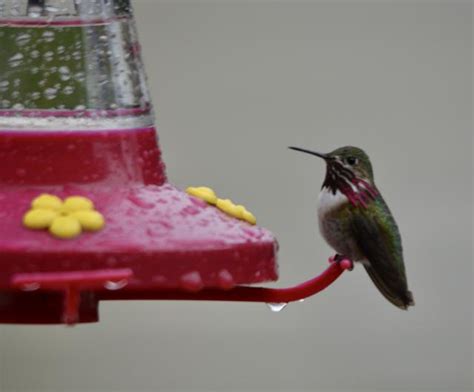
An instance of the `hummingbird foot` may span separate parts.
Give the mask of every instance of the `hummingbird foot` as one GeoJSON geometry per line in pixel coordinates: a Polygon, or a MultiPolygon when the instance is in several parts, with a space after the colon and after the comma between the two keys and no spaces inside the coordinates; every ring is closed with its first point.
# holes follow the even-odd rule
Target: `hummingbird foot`
{"type": "Polygon", "coordinates": [[[341,267],[350,271],[352,271],[354,267],[354,265],[353,261],[349,258],[343,255],[339,254],[335,254],[335,255],[330,257],[328,260],[331,264],[335,262],[340,263],[341,267]]]}

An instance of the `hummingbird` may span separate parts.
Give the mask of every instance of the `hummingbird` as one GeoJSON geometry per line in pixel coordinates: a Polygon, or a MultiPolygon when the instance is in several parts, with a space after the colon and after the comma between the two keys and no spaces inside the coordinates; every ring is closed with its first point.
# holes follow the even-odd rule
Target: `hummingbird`
{"type": "Polygon", "coordinates": [[[351,146],[345,146],[328,153],[321,153],[297,147],[288,148],[313,155],[323,159],[326,163],[326,174],[321,189],[318,206],[318,220],[320,232],[326,241],[337,253],[334,259],[341,260],[347,258],[362,264],[373,282],[382,295],[395,306],[405,310],[414,304],[413,294],[408,289],[401,238],[397,225],[387,205],[375,184],[372,166],[369,157],[362,149],[351,146]]]}

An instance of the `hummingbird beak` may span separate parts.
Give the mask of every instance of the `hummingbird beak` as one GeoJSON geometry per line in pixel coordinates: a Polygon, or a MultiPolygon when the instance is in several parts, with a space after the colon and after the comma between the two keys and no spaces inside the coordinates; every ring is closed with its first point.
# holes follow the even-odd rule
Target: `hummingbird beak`
{"type": "Polygon", "coordinates": [[[309,150],[291,146],[290,145],[289,149],[306,153],[319,157],[327,161],[328,160],[330,159],[330,155],[329,157],[328,154],[324,154],[309,150]]]}

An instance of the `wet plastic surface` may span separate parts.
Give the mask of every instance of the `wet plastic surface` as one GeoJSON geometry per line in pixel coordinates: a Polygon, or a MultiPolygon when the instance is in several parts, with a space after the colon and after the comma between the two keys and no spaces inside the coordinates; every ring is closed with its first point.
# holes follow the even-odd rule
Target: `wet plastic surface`
{"type": "Polygon", "coordinates": [[[269,231],[229,216],[203,201],[175,188],[167,182],[153,127],[140,129],[109,131],[81,131],[41,132],[27,131],[5,132],[0,135],[0,159],[4,163],[0,169],[0,181],[3,185],[0,191],[0,272],[0,322],[83,322],[98,320],[93,290],[179,290],[194,292],[207,288],[229,289],[237,285],[277,280],[276,241],[269,231]],[[74,195],[86,196],[93,201],[96,209],[105,217],[106,225],[101,231],[83,234],[72,240],[56,239],[46,231],[31,230],[22,225],[22,217],[29,208],[32,200],[41,193],[50,193],[63,198],[74,195]],[[124,270],[130,271],[130,275],[122,279],[114,278],[114,273],[124,270]],[[77,310],[71,313],[64,310],[75,306],[77,310]],[[58,295],[51,291],[60,291],[65,295],[58,295]]]}

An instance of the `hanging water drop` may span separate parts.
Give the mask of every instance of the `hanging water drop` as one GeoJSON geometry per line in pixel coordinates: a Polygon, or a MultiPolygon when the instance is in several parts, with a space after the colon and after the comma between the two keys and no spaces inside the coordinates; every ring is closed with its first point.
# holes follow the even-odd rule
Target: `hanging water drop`
{"type": "Polygon", "coordinates": [[[287,305],[287,303],[268,303],[266,304],[272,312],[279,312],[284,309],[287,305]]]}
{"type": "Polygon", "coordinates": [[[126,286],[128,282],[128,280],[126,279],[121,279],[123,280],[115,281],[109,281],[105,282],[104,286],[106,289],[114,291],[114,290],[118,290],[126,286]]]}
{"type": "Polygon", "coordinates": [[[26,291],[34,291],[39,289],[40,288],[40,284],[36,282],[32,282],[34,283],[27,283],[23,285],[22,284],[21,290],[26,291]]]}

